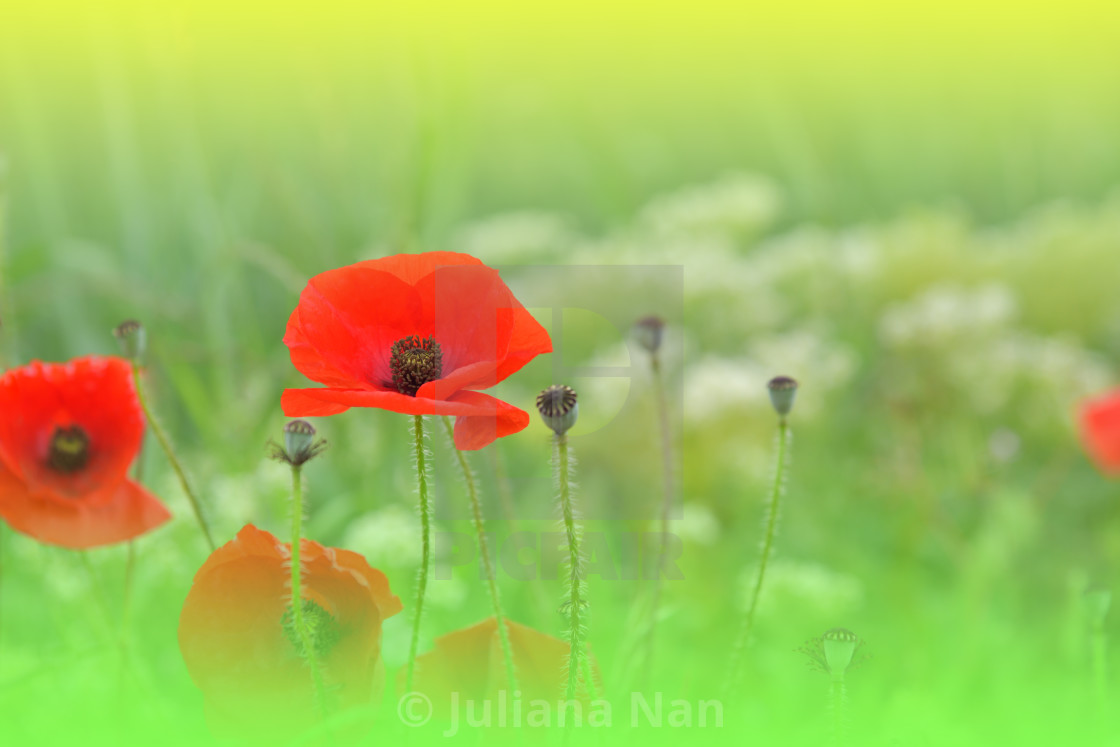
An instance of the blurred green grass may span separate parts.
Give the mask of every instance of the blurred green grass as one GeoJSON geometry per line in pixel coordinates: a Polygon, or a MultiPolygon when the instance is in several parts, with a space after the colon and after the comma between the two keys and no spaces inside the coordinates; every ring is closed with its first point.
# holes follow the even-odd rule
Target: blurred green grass
{"type": "MultiPolygon", "coordinates": [[[[777,23],[683,24],[678,39],[659,29],[627,37],[590,24],[572,40],[527,21],[471,38],[448,23],[429,34],[330,19],[293,29],[266,18],[209,29],[188,12],[178,17],[83,15],[64,32],[34,18],[24,39],[13,24],[0,31],[0,319],[0,350],[9,364],[115,350],[109,330],[127,316],[144,320],[152,341],[151,389],[223,538],[249,520],[281,532],[286,520],[284,469],[263,461],[266,440],[279,434],[281,388],[300,384],[279,338],[306,278],[331,267],[395,251],[466,248],[504,268],[528,306],[548,282],[518,265],[681,264],[685,289],[669,374],[678,388],[685,582],[669,584],[662,663],[649,687],[691,698],[711,696],[719,682],[758,542],[773,427],[761,384],[769,373],[792,373],[804,381],[777,562],[758,625],[745,696],[712,739],[818,744],[827,732],[826,678],[806,670],[794,647],[838,624],[866,637],[874,658],[850,676],[854,733],[878,744],[1024,744],[1091,729],[1078,595],[1085,584],[1114,585],[1120,550],[1118,491],[1081,457],[1071,420],[1077,399],[1120,379],[1120,200],[1117,196],[1120,69],[1107,64],[1108,24],[994,28],[958,39],[940,28],[844,25],[761,39],[777,23]],[[1064,44],[1042,53],[1049,31],[1064,44]]],[[[112,631],[75,556],[0,529],[0,710],[10,732],[58,743],[163,736],[172,723],[182,744],[204,739],[199,696],[188,680],[173,637],[180,604],[205,551],[161,455],[151,447],[146,471],[178,520],[141,544],[131,644],[143,678],[105,689],[119,675],[112,631]],[[71,719],[51,723],[59,703],[71,719]]],[[[413,514],[406,422],[390,413],[355,411],[321,422],[332,449],[308,470],[311,537],[364,552],[405,599],[416,563],[389,542],[413,514]]],[[[618,426],[577,437],[582,501],[594,516],[640,517],[660,490],[647,466],[653,446],[648,381],[639,372],[618,426]]],[[[495,517],[504,494],[522,517],[550,504],[546,432],[539,424],[474,459],[495,517]],[[507,494],[500,473],[520,478],[507,494]]],[[[616,679],[635,583],[591,577],[591,643],[616,679]]],[[[487,616],[487,598],[467,567],[436,583],[428,638],[487,616]]],[[[557,634],[558,588],[503,581],[512,617],[557,634]]],[[[619,332],[572,322],[565,363],[604,363],[620,353],[619,332]]],[[[456,516],[463,492],[444,444],[435,438],[437,501],[456,516]]],[[[552,377],[551,360],[536,361],[500,391],[523,408],[552,377]]],[[[110,607],[119,602],[124,550],[90,554],[110,607]]],[[[587,526],[617,544],[643,521],[598,517],[587,526]]],[[[610,410],[619,392],[587,382],[584,411],[610,410]]],[[[386,625],[385,660],[400,665],[404,617],[386,625]]],[[[513,530],[551,531],[549,521],[491,522],[499,542],[513,530]]],[[[629,298],[634,318],[660,309],[657,293],[629,298]]],[[[678,737],[647,730],[630,735],[649,743],[678,737]]],[[[442,519],[441,530],[468,532],[465,521],[442,519]]]]}

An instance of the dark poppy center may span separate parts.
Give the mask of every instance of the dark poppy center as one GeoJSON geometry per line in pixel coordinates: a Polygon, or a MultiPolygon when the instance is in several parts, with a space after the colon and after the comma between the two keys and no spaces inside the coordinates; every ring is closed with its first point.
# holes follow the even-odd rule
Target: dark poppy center
{"type": "MultiPolygon", "coordinates": [[[[311,600],[303,599],[300,604],[304,624],[308,630],[311,646],[317,658],[325,657],[340,639],[340,625],[323,607],[311,600]]],[[[289,606],[282,617],[281,624],[285,637],[302,658],[307,658],[307,653],[295,623],[293,607],[289,606]]]]}
{"type": "Polygon", "coordinates": [[[51,438],[47,459],[47,466],[54,471],[64,474],[70,474],[78,471],[85,467],[88,462],[90,454],[89,446],[90,442],[88,436],[83,429],[76,425],[65,427],[57,426],[51,438]]]}
{"type": "Polygon", "coordinates": [[[427,382],[438,380],[442,375],[442,356],[440,347],[432,335],[425,339],[412,335],[395,342],[391,348],[390,366],[393,383],[399,392],[414,397],[419,388],[427,382]]]}

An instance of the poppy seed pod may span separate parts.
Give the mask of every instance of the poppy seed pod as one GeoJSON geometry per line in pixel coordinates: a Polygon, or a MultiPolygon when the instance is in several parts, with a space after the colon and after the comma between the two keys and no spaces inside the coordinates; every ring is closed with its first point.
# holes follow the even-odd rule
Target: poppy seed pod
{"type": "Polygon", "coordinates": [[[299,467],[322,452],[327,447],[324,439],[315,440],[316,430],[310,423],[304,420],[292,420],[284,426],[283,448],[271,441],[272,457],[277,460],[284,462],[294,467],[299,467]]]}
{"type": "Polygon", "coordinates": [[[822,636],[822,645],[825,659],[829,671],[835,674],[844,672],[851,663],[856,648],[860,638],[849,630],[842,628],[832,628],[822,636]]]}
{"type": "Polygon", "coordinates": [[[540,393],[536,400],[537,407],[546,425],[558,435],[564,435],[576,422],[578,415],[577,393],[571,388],[563,385],[552,385],[540,393]]]}
{"type": "Polygon", "coordinates": [[[135,362],[142,358],[146,350],[146,330],[138,321],[130,319],[121,323],[113,330],[113,334],[118,340],[123,356],[135,362]]]}
{"type": "Polygon", "coordinates": [[[289,458],[295,461],[300,454],[307,451],[311,448],[314,436],[316,432],[311,424],[303,420],[292,420],[284,426],[284,442],[289,458]]]}
{"type": "Polygon", "coordinates": [[[660,316],[651,315],[639,319],[633,326],[632,332],[635,338],[643,348],[652,354],[657,352],[662,344],[665,322],[660,316]]]}
{"type": "Polygon", "coordinates": [[[778,376],[771,379],[767,385],[772,405],[777,414],[784,419],[792,409],[798,385],[797,381],[787,376],[778,376]]]}

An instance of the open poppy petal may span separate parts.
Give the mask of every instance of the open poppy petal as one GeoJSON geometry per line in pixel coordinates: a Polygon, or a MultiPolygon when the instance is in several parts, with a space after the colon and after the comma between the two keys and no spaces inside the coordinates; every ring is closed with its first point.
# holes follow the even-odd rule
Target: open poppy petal
{"type": "Polygon", "coordinates": [[[1120,388],[1083,404],[1080,413],[1080,429],[1085,449],[1101,470],[1107,473],[1120,475],[1120,388]]]}
{"type": "Polygon", "coordinates": [[[285,414],[292,417],[324,416],[340,413],[351,407],[375,407],[412,415],[457,415],[456,443],[461,448],[479,448],[525,427],[529,421],[527,413],[489,397],[472,397],[463,393],[489,388],[553,347],[546,331],[518,301],[494,269],[467,255],[444,252],[397,255],[324,272],[310,280],[288,322],[284,339],[296,368],[326,389],[286,389],[281,400],[285,414]]]}
{"type": "Polygon", "coordinates": [[[551,340],[547,332],[526,309],[520,308],[512,310],[511,334],[507,351],[497,370],[496,380],[501,381],[519,370],[537,355],[549,353],[553,350],[551,340]]]}
{"type": "Polygon", "coordinates": [[[352,387],[360,385],[360,381],[351,374],[337,368],[322,355],[307,339],[299,322],[299,313],[298,308],[290,315],[283,340],[289,349],[291,360],[296,369],[312,380],[331,386],[352,387]]]}
{"type": "Polygon", "coordinates": [[[438,267],[431,275],[421,280],[417,287],[422,298],[431,299],[435,338],[442,341],[445,368],[453,369],[481,361],[498,361],[505,357],[512,331],[512,309],[521,307],[496,271],[481,264],[438,267]]]}
{"type": "Polygon", "coordinates": [[[134,388],[130,363],[118,358],[87,357],[60,364],[48,364],[36,361],[24,367],[8,370],[0,380],[0,449],[4,459],[33,489],[49,490],[70,496],[80,496],[114,484],[123,479],[139,448],[143,433],[144,419],[134,388]],[[76,426],[81,429],[89,443],[88,456],[81,469],[62,472],[48,467],[48,452],[55,429],[76,426]]]}
{"type": "Polygon", "coordinates": [[[463,253],[440,251],[430,251],[412,254],[404,253],[373,260],[367,260],[357,265],[369,264],[385,272],[391,273],[410,285],[415,286],[424,278],[434,273],[438,267],[484,265],[479,259],[463,253]]]}
{"type": "Polygon", "coordinates": [[[170,512],[157,498],[136,482],[127,479],[110,489],[106,496],[91,496],[78,500],[60,500],[41,493],[33,495],[24,483],[0,464],[0,514],[11,527],[46,543],[77,549],[85,549],[129,540],[158,527],[171,518],[170,512]]]}
{"type": "MultiPolygon", "coordinates": [[[[417,415],[431,414],[457,416],[454,433],[455,447],[465,450],[476,450],[484,447],[496,439],[524,429],[531,421],[528,413],[503,401],[481,392],[463,390],[444,400],[425,397],[425,388],[421,388],[416,398],[395,392],[320,388],[285,390],[282,399],[283,412],[290,417],[303,417],[336,414],[352,407],[376,407],[404,414],[417,415]]],[[[434,388],[437,382],[432,382],[424,386],[434,388]]]]}
{"type": "Polygon", "coordinates": [[[389,366],[390,348],[395,341],[410,335],[426,336],[431,334],[431,320],[422,313],[422,300],[415,289],[391,273],[381,271],[367,263],[324,272],[312,278],[302,293],[297,311],[303,336],[325,362],[356,380],[379,384],[392,379],[389,366]]]}
{"type": "Polygon", "coordinates": [[[375,407],[404,414],[417,415],[431,414],[440,415],[454,415],[467,414],[484,415],[494,411],[494,407],[483,407],[465,402],[431,399],[419,396],[413,397],[395,392],[358,389],[309,388],[309,389],[286,389],[281,400],[285,415],[292,417],[303,417],[340,412],[351,407],[375,407]]]}
{"type": "Polygon", "coordinates": [[[131,364],[123,359],[93,356],[62,363],[34,363],[5,372],[0,380],[0,461],[3,465],[3,479],[0,483],[0,513],[13,528],[46,542],[78,549],[129,540],[165,522],[171,514],[151,493],[125,477],[140,448],[145,420],[134,386],[131,364]]]}
{"type": "Polygon", "coordinates": [[[531,421],[528,413],[514,406],[484,393],[471,391],[460,391],[450,400],[459,405],[467,404],[484,410],[484,414],[470,414],[459,416],[456,421],[454,429],[454,443],[459,450],[475,450],[483,448],[498,438],[523,430],[531,421]]]}

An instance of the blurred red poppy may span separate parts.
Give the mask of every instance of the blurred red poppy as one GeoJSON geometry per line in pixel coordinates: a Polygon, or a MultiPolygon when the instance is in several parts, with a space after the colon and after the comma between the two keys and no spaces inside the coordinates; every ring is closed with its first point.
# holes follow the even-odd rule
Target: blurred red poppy
{"type": "MultiPolygon", "coordinates": [[[[217,736],[262,738],[287,737],[314,725],[319,719],[311,675],[290,619],[290,543],[283,543],[270,533],[247,524],[232,541],[216,550],[198,571],[181,612],[178,634],[180,649],[190,675],[203,694],[209,724],[217,736]]],[[[317,657],[333,711],[368,705],[380,692],[381,622],[401,611],[401,601],[391,592],[387,578],[356,553],[305,540],[301,541],[303,616],[311,628],[317,657]]]]}
{"type": "Polygon", "coordinates": [[[145,422],[136,394],[130,364],[120,358],[88,357],[57,364],[37,362],[7,371],[0,379],[0,515],[15,529],[44,542],[74,548],[87,548],[131,539],[162,524],[171,517],[165,506],[142,486],[126,476],[140,448],[145,422]]]}
{"type": "MultiPolygon", "coordinates": [[[[508,688],[495,616],[479,623],[437,638],[434,649],[418,657],[413,687],[428,698],[432,705],[432,717],[445,721],[451,719],[456,702],[461,709],[467,702],[500,701],[499,692],[508,688]]],[[[516,622],[506,620],[521,700],[525,702],[540,701],[557,704],[565,697],[569,646],[566,642],[516,622]]],[[[404,671],[398,675],[398,690],[404,686],[404,671]]],[[[580,692],[580,700],[588,701],[588,693],[580,692]]],[[[507,692],[506,699],[515,697],[507,692]]],[[[598,681],[597,667],[594,675],[598,681]]]]}
{"type": "Polygon", "coordinates": [[[1120,475],[1120,388],[1111,392],[1088,401],[1082,405],[1080,413],[1080,429],[1085,449],[1103,472],[1120,475]]]}
{"type": "Polygon", "coordinates": [[[547,332],[518,301],[496,272],[469,255],[441,252],[417,254],[403,254],[363,262],[319,274],[310,280],[288,322],[284,340],[296,369],[328,388],[286,389],[281,400],[285,414],[292,417],[333,415],[354,407],[375,407],[412,415],[432,414],[457,416],[454,435],[458,449],[480,449],[498,438],[520,431],[530,423],[527,412],[476,390],[488,388],[517,371],[535,356],[553,350],[547,332]]]}

